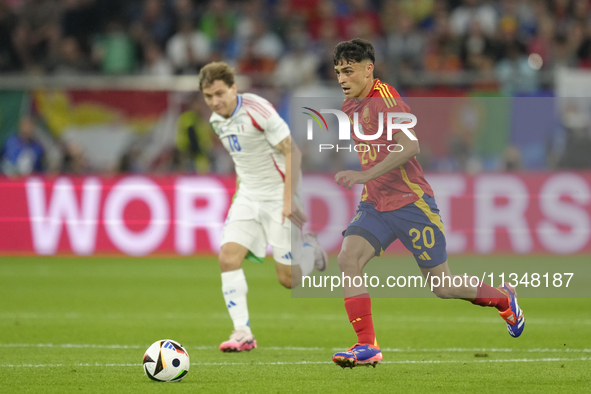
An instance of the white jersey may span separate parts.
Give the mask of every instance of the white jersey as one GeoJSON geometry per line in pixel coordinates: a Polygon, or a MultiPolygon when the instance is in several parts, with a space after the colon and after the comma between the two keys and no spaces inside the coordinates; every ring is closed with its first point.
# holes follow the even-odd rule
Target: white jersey
{"type": "Polygon", "coordinates": [[[214,131],[219,137],[235,163],[235,167],[239,182],[239,193],[255,201],[283,200],[286,165],[285,156],[274,147],[291,134],[289,128],[270,103],[258,95],[246,93],[237,96],[237,105],[230,118],[225,118],[213,112],[210,122],[214,131]]]}

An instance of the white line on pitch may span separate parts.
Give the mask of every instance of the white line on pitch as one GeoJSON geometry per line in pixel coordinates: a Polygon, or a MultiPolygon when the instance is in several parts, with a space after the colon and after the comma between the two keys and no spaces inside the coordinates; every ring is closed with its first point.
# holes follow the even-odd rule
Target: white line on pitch
{"type": "MultiPolygon", "coordinates": [[[[447,317],[418,316],[414,315],[387,315],[379,317],[379,321],[397,324],[420,323],[445,324],[486,324],[503,322],[497,317],[471,317],[467,316],[447,317]]],[[[0,320],[12,319],[19,320],[46,320],[61,319],[81,320],[97,317],[90,313],[71,312],[55,313],[23,312],[0,312],[0,320]]],[[[581,325],[586,326],[591,325],[591,319],[569,318],[530,318],[527,325],[569,325],[581,325]]],[[[144,319],[152,316],[147,313],[106,313],[101,315],[102,320],[115,320],[133,318],[144,319]]],[[[301,316],[290,313],[271,314],[266,313],[257,315],[258,320],[300,320],[301,316]]],[[[162,319],[189,320],[195,319],[195,314],[164,313],[158,316],[162,319]]],[[[315,321],[343,321],[343,314],[321,314],[313,316],[315,321]]],[[[227,320],[227,313],[215,312],[207,315],[208,320],[227,320]]]]}
{"type": "MultiPolygon", "coordinates": [[[[517,348],[382,348],[382,352],[413,353],[436,353],[459,352],[513,352],[517,353],[521,352],[538,353],[591,353],[591,348],[574,349],[566,348],[527,348],[523,349],[517,348]]],[[[22,343],[8,343],[4,344],[0,343],[0,348],[61,348],[84,349],[88,348],[97,349],[145,349],[150,344],[142,345],[101,344],[63,344],[41,343],[32,344],[22,343]]],[[[268,350],[275,351],[338,351],[343,348],[304,347],[286,346],[284,347],[276,346],[259,347],[260,352],[268,350]]],[[[204,350],[218,350],[217,346],[186,346],[187,349],[204,350]]]]}
{"type": "MultiPolygon", "coordinates": [[[[582,357],[580,358],[551,358],[529,359],[528,358],[514,359],[482,360],[405,360],[383,361],[382,364],[422,364],[469,363],[516,363],[539,362],[557,362],[580,361],[591,361],[591,357],[582,357]]],[[[103,364],[99,363],[78,363],[74,364],[0,364],[0,368],[8,368],[12,367],[19,368],[40,368],[63,367],[134,367],[141,368],[141,363],[126,363],[122,364],[110,363],[103,364]]],[[[191,363],[191,365],[198,366],[212,366],[263,365],[281,365],[334,364],[329,361],[296,361],[292,362],[265,362],[247,363],[231,362],[191,363]]]]}

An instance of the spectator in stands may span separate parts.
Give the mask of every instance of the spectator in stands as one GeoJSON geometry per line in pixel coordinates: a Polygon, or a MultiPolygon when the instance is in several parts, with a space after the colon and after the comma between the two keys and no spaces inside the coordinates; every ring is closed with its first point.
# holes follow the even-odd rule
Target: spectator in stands
{"type": "Polygon", "coordinates": [[[574,104],[564,106],[561,116],[562,125],[566,135],[566,139],[563,151],[558,163],[559,168],[568,169],[587,169],[591,168],[591,120],[587,108],[583,109],[574,104]]]}
{"type": "MultiPolygon", "coordinates": [[[[144,0],[142,9],[135,17],[133,23],[133,29],[140,32],[143,41],[148,40],[153,40],[163,47],[174,32],[174,21],[164,1],[160,0],[144,0]]],[[[187,15],[184,17],[191,17],[191,15],[187,15]]]]}
{"type": "MultiPolygon", "coordinates": [[[[552,0],[548,2],[550,3],[549,12],[556,24],[558,34],[567,34],[568,32],[571,21],[570,0],[552,0]]],[[[538,3],[546,3],[541,1],[538,3]]]]}
{"type": "Polygon", "coordinates": [[[564,36],[566,39],[566,46],[565,50],[568,54],[569,57],[572,57],[573,63],[573,67],[580,67],[585,68],[586,65],[585,62],[581,63],[581,61],[585,59],[585,26],[578,24],[571,24],[564,36]]]}
{"type": "Polygon", "coordinates": [[[77,41],[74,37],[66,37],[61,40],[60,45],[59,55],[54,67],[53,68],[53,74],[65,76],[74,75],[81,75],[89,73],[91,70],[91,66],[82,52],[77,41]]]}
{"type": "Polygon", "coordinates": [[[188,74],[197,73],[201,67],[210,61],[211,53],[210,41],[205,34],[195,28],[194,23],[191,19],[184,19],[179,22],[179,30],[168,42],[166,46],[166,53],[175,68],[176,72],[180,74],[188,74]]]}
{"type": "Polygon", "coordinates": [[[416,29],[414,20],[406,12],[402,12],[397,15],[396,23],[391,23],[391,25],[399,27],[395,30],[390,31],[387,37],[387,56],[390,62],[390,69],[395,72],[404,67],[409,67],[416,70],[422,68],[423,54],[425,43],[425,37],[416,29]]]}
{"type": "Polygon", "coordinates": [[[480,68],[480,61],[483,56],[492,56],[494,53],[494,47],[491,39],[485,35],[480,26],[479,22],[473,21],[466,35],[463,36],[460,40],[460,46],[459,53],[464,69],[469,70],[476,70],[480,68]]]}
{"type": "Polygon", "coordinates": [[[235,38],[230,30],[224,25],[220,25],[215,38],[211,42],[212,61],[224,61],[233,64],[240,54],[241,49],[239,41],[235,38]]]}
{"type": "Polygon", "coordinates": [[[185,172],[196,172],[200,174],[207,174],[210,170],[211,162],[215,160],[212,156],[213,141],[210,127],[208,123],[202,116],[203,110],[203,99],[198,95],[194,95],[191,100],[187,109],[180,116],[177,123],[177,131],[175,141],[175,167],[179,170],[185,172]]]}
{"type": "Polygon", "coordinates": [[[173,31],[178,31],[179,23],[184,19],[190,19],[196,23],[199,18],[199,13],[192,0],[172,0],[173,3],[172,8],[172,19],[174,23],[174,27],[173,31]]]}
{"type": "Polygon", "coordinates": [[[255,25],[255,29],[252,38],[245,43],[237,67],[238,71],[251,77],[254,85],[261,86],[266,86],[272,84],[272,74],[276,66],[276,63],[283,51],[283,44],[276,34],[268,31],[267,27],[262,21],[258,21],[255,25]]]}
{"type": "Polygon", "coordinates": [[[277,62],[284,51],[284,46],[278,35],[271,31],[263,19],[256,19],[253,33],[251,40],[255,56],[261,58],[267,58],[272,60],[273,62],[277,62]]]}
{"type": "Polygon", "coordinates": [[[13,41],[14,30],[17,23],[17,17],[11,10],[6,0],[0,0],[0,72],[12,72],[18,70],[20,66],[17,53],[14,46],[13,41]]]}
{"type": "Polygon", "coordinates": [[[530,1],[500,0],[500,12],[499,19],[508,18],[514,19],[517,23],[518,27],[519,35],[526,39],[528,39],[536,33],[538,22],[531,6],[531,2],[530,1]]]}
{"type": "Polygon", "coordinates": [[[239,40],[235,36],[236,23],[237,23],[235,15],[228,6],[226,0],[211,0],[209,7],[202,17],[200,27],[201,32],[207,36],[211,43],[212,61],[224,61],[233,63],[240,53],[241,48],[239,40]]]}
{"type": "Polygon", "coordinates": [[[578,66],[578,61],[575,52],[569,42],[568,38],[561,34],[557,34],[554,39],[552,49],[553,56],[551,59],[551,65],[555,68],[564,67],[568,67],[570,68],[578,66]]]}
{"type": "Polygon", "coordinates": [[[590,5],[588,0],[574,0],[573,5],[573,22],[578,23],[586,24],[588,25],[590,21],[590,5]]]}
{"type": "MultiPolygon", "coordinates": [[[[431,18],[435,11],[436,6],[441,6],[445,2],[441,0],[402,0],[399,2],[400,6],[400,11],[404,13],[413,20],[413,26],[415,23],[427,28],[431,22],[431,18]]],[[[384,2],[387,3],[394,3],[392,2],[384,2]]]]}
{"type": "Polygon", "coordinates": [[[0,153],[0,167],[2,172],[7,175],[28,175],[35,172],[42,172],[44,169],[43,163],[44,149],[34,136],[35,132],[35,124],[32,118],[28,117],[24,117],[20,120],[18,133],[11,135],[6,141],[0,153]]]}
{"type": "MultiPolygon", "coordinates": [[[[102,3],[98,3],[94,0],[64,0],[62,5],[63,7],[60,20],[61,32],[63,36],[72,37],[77,39],[79,44],[81,43],[83,47],[87,49],[90,47],[92,37],[103,27],[101,17],[97,17],[97,11],[98,5],[103,5],[102,3]]],[[[60,52],[62,50],[60,42],[60,52]]]]}
{"type": "Polygon", "coordinates": [[[106,33],[98,37],[94,45],[93,52],[93,60],[99,66],[101,71],[106,74],[128,74],[135,70],[137,53],[136,45],[127,31],[122,21],[118,20],[113,20],[108,23],[106,33]]]}
{"type": "Polygon", "coordinates": [[[445,36],[441,36],[436,38],[434,42],[430,46],[430,48],[427,52],[425,58],[425,69],[429,71],[436,72],[452,73],[461,69],[461,62],[459,58],[456,54],[453,47],[453,42],[450,37],[445,36]]]}
{"type": "Polygon", "coordinates": [[[200,30],[211,40],[217,40],[220,31],[228,32],[233,36],[236,29],[237,22],[235,14],[228,6],[226,0],[212,0],[206,12],[202,15],[200,30]]]}
{"type": "Polygon", "coordinates": [[[510,16],[505,16],[499,22],[499,27],[497,37],[497,53],[495,57],[498,61],[509,57],[510,56],[509,52],[516,48],[522,53],[526,53],[526,46],[523,40],[519,34],[517,20],[510,16]]]}
{"type": "Polygon", "coordinates": [[[276,65],[272,58],[258,56],[254,49],[254,45],[252,42],[248,42],[243,45],[241,54],[236,68],[238,72],[250,78],[252,84],[259,87],[262,86],[269,86],[272,82],[271,77],[276,65]]]}
{"type": "Polygon", "coordinates": [[[241,4],[241,9],[237,16],[236,25],[236,35],[242,42],[248,42],[252,40],[256,30],[257,24],[265,24],[271,18],[267,18],[266,12],[267,10],[263,8],[263,4],[261,0],[248,0],[241,4]]]}
{"type": "Polygon", "coordinates": [[[171,62],[164,56],[163,52],[158,44],[154,42],[147,42],[143,48],[144,64],[141,73],[145,75],[160,77],[161,76],[169,76],[174,74],[174,68],[171,62]]]}
{"type": "Polygon", "coordinates": [[[290,40],[288,45],[289,49],[285,56],[281,58],[275,70],[273,79],[276,86],[292,90],[298,87],[312,85],[316,80],[316,72],[319,64],[318,57],[308,50],[307,42],[305,36],[295,36],[290,40]]]}
{"type": "MultiPolygon", "coordinates": [[[[584,38],[581,42],[577,49],[578,67],[587,70],[591,69],[591,26],[585,26],[579,23],[577,23],[572,29],[579,33],[584,30],[584,38]]],[[[576,44],[573,42],[573,46],[576,44]]]]}
{"type": "Polygon", "coordinates": [[[538,23],[535,36],[533,36],[528,46],[528,53],[532,54],[534,53],[539,55],[542,59],[544,68],[548,68],[551,64],[552,60],[554,56],[553,51],[554,47],[555,33],[554,22],[550,17],[544,16],[538,23]]]}
{"type": "Polygon", "coordinates": [[[336,7],[333,1],[319,1],[316,5],[315,12],[307,19],[307,29],[311,36],[315,40],[323,40],[326,36],[326,30],[335,31],[330,36],[337,38],[336,43],[342,40],[337,23],[336,7]]]}
{"type": "Polygon", "coordinates": [[[516,94],[531,94],[538,90],[538,81],[537,70],[533,68],[528,62],[527,56],[522,51],[522,47],[516,43],[506,48],[506,57],[499,62],[496,67],[496,73],[501,87],[501,91],[507,96],[512,96],[516,94]]]}
{"type": "Polygon", "coordinates": [[[269,24],[270,24],[270,30],[277,34],[283,43],[287,44],[289,32],[293,22],[306,24],[306,17],[298,12],[294,12],[294,8],[290,5],[290,0],[278,0],[273,8],[269,24]]]}
{"type": "Polygon", "coordinates": [[[58,51],[59,41],[61,35],[60,28],[60,20],[62,8],[60,0],[31,0],[23,4],[19,16],[19,20],[14,32],[13,40],[19,59],[25,70],[38,73],[44,71],[48,62],[53,59],[58,51]]]}
{"type": "Polygon", "coordinates": [[[322,80],[330,80],[334,78],[334,61],[333,57],[334,48],[340,40],[336,23],[334,20],[333,23],[326,23],[321,25],[318,39],[314,44],[314,51],[318,57],[319,62],[319,66],[317,70],[318,78],[322,80]]]}
{"type": "Polygon", "coordinates": [[[67,174],[84,174],[90,172],[91,170],[90,166],[87,161],[85,157],[83,148],[79,145],[70,141],[69,143],[64,143],[63,147],[63,155],[61,167],[60,172],[67,174]]]}
{"type": "Polygon", "coordinates": [[[501,168],[502,171],[515,171],[523,169],[523,163],[522,156],[521,152],[517,146],[513,145],[508,145],[504,150],[502,155],[501,168]]]}
{"type": "MultiPolygon", "coordinates": [[[[371,37],[381,36],[382,34],[380,19],[377,13],[373,10],[369,1],[367,0],[349,0],[348,2],[349,8],[347,13],[339,17],[338,20],[342,36],[347,40],[358,37],[356,29],[361,24],[368,27],[367,36],[363,37],[371,41],[371,37]]],[[[371,43],[375,46],[374,42],[371,43]]]]}
{"type": "Polygon", "coordinates": [[[497,25],[497,14],[493,7],[488,3],[478,0],[463,0],[463,4],[456,8],[450,15],[450,24],[454,35],[459,36],[466,34],[473,22],[478,22],[486,35],[493,36],[495,33],[497,25]]]}

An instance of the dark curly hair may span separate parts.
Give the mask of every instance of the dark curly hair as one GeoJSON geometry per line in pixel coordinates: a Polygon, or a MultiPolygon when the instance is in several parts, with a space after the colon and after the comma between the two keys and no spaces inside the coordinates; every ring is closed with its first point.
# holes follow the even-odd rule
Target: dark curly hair
{"type": "Polygon", "coordinates": [[[360,38],[356,38],[349,41],[340,42],[335,46],[333,58],[334,65],[338,65],[343,61],[348,63],[353,62],[359,63],[364,60],[369,60],[373,63],[375,63],[375,51],[373,45],[368,41],[360,38]]]}

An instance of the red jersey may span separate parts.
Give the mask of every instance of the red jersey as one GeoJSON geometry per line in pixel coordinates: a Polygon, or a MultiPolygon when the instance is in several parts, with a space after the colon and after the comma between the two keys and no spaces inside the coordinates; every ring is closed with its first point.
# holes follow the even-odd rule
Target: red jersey
{"type": "MultiPolygon", "coordinates": [[[[396,144],[396,140],[387,140],[387,112],[410,112],[410,107],[402,101],[399,94],[394,88],[375,79],[371,92],[367,97],[359,101],[352,99],[345,99],[342,106],[342,111],[348,115],[353,126],[354,113],[358,113],[359,130],[363,129],[363,133],[369,135],[375,134],[379,129],[378,124],[379,112],[383,113],[383,129],[382,134],[378,139],[371,141],[365,141],[358,138],[351,127],[351,133],[356,145],[367,144],[370,148],[358,148],[358,154],[363,172],[368,170],[381,161],[391,152],[386,147],[396,144]]],[[[395,210],[421,199],[424,193],[434,197],[433,191],[424,177],[422,169],[415,156],[403,165],[366,183],[363,190],[361,200],[374,204],[376,210],[383,212],[395,210]]],[[[392,134],[403,131],[399,129],[393,129],[392,134]]]]}

